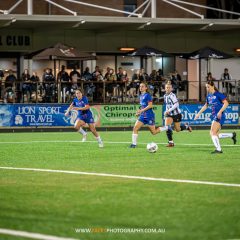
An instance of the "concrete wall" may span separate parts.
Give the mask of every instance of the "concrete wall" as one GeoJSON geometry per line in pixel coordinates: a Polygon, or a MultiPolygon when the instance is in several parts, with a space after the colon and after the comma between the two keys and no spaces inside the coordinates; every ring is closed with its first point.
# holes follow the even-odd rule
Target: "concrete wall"
{"type": "Polygon", "coordinates": [[[225,31],[220,33],[216,32],[193,32],[159,31],[155,32],[153,31],[121,31],[117,29],[105,32],[89,30],[67,29],[61,28],[61,24],[59,26],[47,28],[47,27],[32,29],[28,29],[24,28],[20,29],[12,29],[4,28],[0,29],[0,51],[25,52],[30,52],[51,46],[59,42],[76,47],[82,51],[95,52],[119,52],[119,48],[123,46],[140,47],[148,45],[170,53],[180,53],[189,52],[206,46],[210,46],[228,53],[233,54],[235,53],[235,48],[239,47],[240,32],[238,31],[229,33],[225,31]],[[30,45],[11,44],[7,45],[5,40],[7,36],[15,37],[16,39],[19,37],[26,36],[30,38],[30,45]]]}

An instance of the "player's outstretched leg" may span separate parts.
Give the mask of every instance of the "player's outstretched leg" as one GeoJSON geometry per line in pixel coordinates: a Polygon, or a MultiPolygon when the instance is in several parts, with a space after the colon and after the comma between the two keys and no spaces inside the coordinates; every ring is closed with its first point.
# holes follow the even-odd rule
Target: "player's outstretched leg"
{"type": "Polygon", "coordinates": [[[237,140],[236,132],[232,132],[234,133],[220,133],[219,136],[220,139],[225,138],[231,138],[232,139],[234,144],[236,144],[237,140]]]}
{"type": "Polygon", "coordinates": [[[182,125],[180,126],[181,130],[182,131],[186,130],[190,132],[192,132],[192,127],[188,124],[184,124],[186,125],[182,125]]]}

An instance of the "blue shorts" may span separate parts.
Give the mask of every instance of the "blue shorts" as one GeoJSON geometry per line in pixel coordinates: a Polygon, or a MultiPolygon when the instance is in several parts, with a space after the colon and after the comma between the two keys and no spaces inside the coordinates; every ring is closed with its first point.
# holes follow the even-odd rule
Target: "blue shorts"
{"type": "Polygon", "coordinates": [[[223,112],[221,119],[220,119],[216,116],[213,117],[213,121],[215,121],[219,123],[220,123],[221,127],[224,123],[225,121],[225,115],[223,112]]]}
{"type": "Polygon", "coordinates": [[[78,115],[77,119],[79,119],[83,121],[84,121],[84,122],[89,124],[90,122],[90,124],[94,123],[94,119],[92,115],[93,114],[85,114],[81,115],[78,115]]]}
{"type": "Polygon", "coordinates": [[[143,116],[140,116],[138,119],[138,121],[140,121],[145,125],[152,125],[150,126],[155,125],[155,120],[154,116],[150,117],[147,117],[147,118],[143,116]]]}

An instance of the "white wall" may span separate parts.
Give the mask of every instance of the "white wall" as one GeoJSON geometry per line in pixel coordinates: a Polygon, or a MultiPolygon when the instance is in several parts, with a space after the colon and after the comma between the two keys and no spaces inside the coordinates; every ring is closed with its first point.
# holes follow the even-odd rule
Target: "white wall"
{"type": "Polygon", "coordinates": [[[215,79],[220,79],[221,75],[224,71],[224,68],[228,68],[229,69],[229,73],[232,75],[233,79],[235,79],[240,80],[240,58],[233,58],[229,59],[221,59],[223,60],[217,59],[212,59],[210,62],[210,67],[213,77],[217,78],[215,79]]]}
{"type": "Polygon", "coordinates": [[[199,100],[199,61],[197,60],[190,60],[192,61],[188,61],[188,69],[189,93],[189,99],[192,100],[199,100]]]}
{"type": "Polygon", "coordinates": [[[128,77],[132,77],[133,74],[136,69],[140,69],[140,57],[124,56],[118,56],[117,59],[117,67],[122,67],[125,71],[126,69],[128,77]],[[124,65],[124,63],[130,63],[133,65],[126,66],[128,65],[124,65]],[[123,66],[122,64],[123,62],[123,66]]]}

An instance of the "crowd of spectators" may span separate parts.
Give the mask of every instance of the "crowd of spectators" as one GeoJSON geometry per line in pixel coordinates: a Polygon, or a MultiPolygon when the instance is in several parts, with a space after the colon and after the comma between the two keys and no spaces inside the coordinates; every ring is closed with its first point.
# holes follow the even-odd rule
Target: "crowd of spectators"
{"type": "MultiPolygon", "coordinates": [[[[116,74],[113,68],[107,67],[105,74],[97,65],[92,73],[88,66],[81,72],[75,66],[71,71],[67,71],[65,66],[62,65],[61,70],[54,76],[52,69],[46,68],[41,76],[37,76],[37,72],[33,72],[30,74],[28,69],[25,69],[18,81],[12,70],[10,70],[7,73],[0,69],[1,94],[0,98],[4,102],[34,103],[39,102],[41,103],[70,102],[73,96],[75,90],[79,87],[83,88],[84,92],[89,98],[91,101],[98,102],[134,102],[139,94],[139,84],[144,81],[148,83],[150,91],[154,98],[159,100],[164,94],[165,85],[167,81],[171,82],[174,92],[185,91],[186,93],[188,85],[186,80],[182,80],[181,75],[176,71],[165,76],[164,77],[162,69],[154,70],[149,74],[146,73],[145,69],[138,69],[133,72],[132,76],[128,76],[127,71],[121,67],[118,68],[116,74]]],[[[221,79],[231,79],[231,75],[228,73],[228,69],[225,69],[221,79]]],[[[223,82],[224,86],[229,88],[232,92],[232,84],[228,84],[223,82]]],[[[208,73],[207,80],[214,80],[210,72],[208,73]]]]}

